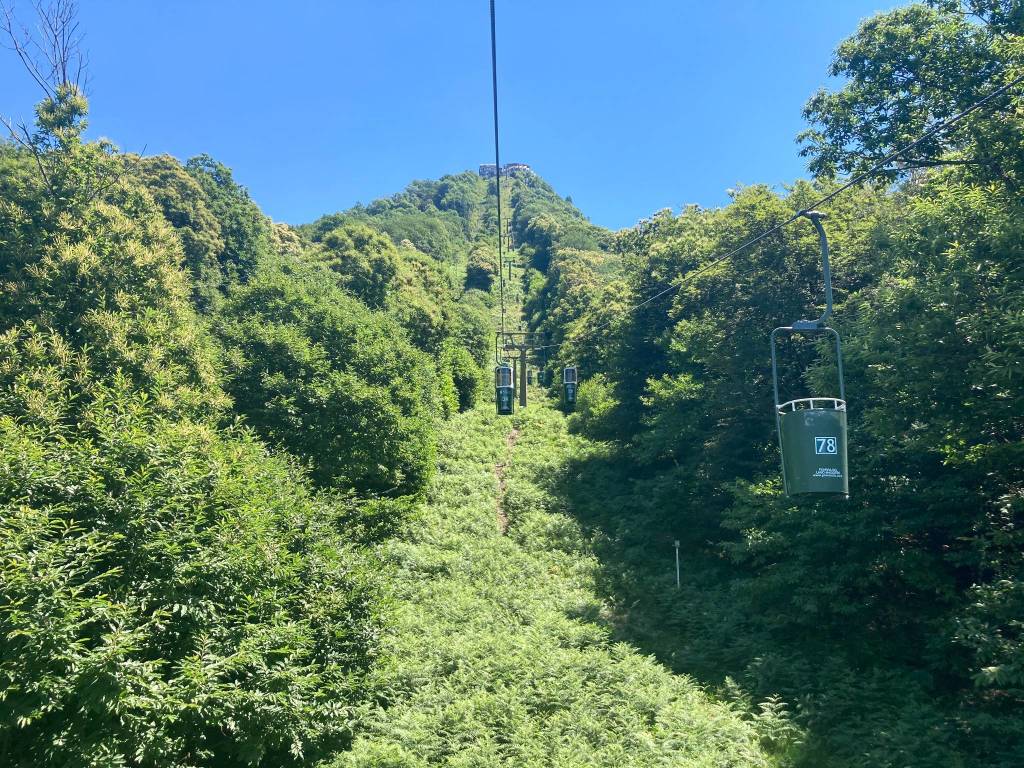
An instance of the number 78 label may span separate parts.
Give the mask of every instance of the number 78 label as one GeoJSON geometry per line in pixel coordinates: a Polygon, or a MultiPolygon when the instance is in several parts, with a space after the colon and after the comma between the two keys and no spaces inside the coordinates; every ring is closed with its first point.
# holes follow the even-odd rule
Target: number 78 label
{"type": "Polygon", "coordinates": [[[820,455],[833,455],[838,453],[837,448],[837,437],[814,437],[815,447],[815,454],[820,455]]]}

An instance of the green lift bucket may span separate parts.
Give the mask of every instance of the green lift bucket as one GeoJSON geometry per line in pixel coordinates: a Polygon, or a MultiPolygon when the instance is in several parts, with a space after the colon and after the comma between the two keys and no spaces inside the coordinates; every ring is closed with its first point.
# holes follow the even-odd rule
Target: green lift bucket
{"type": "Polygon", "coordinates": [[[566,366],[563,371],[563,400],[566,408],[570,410],[575,408],[578,382],[576,366],[566,366]]]}
{"type": "Polygon", "coordinates": [[[811,221],[819,234],[824,273],[826,308],[822,316],[816,320],[798,320],[790,326],[773,329],[770,338],[775,414],[781,455],[784,490],[788,496],[809,495],[849,497],[849,478],[847,456],[847,417],[840,334],[825,324],[832,311],[832,292],[827,239],[820,220],[825,215],[815,211],[806,211],[802,214],[811,221]],[[809,397],[780,402],[776,342],[779,334],[829,334],[834,338],[838,377],[839,397],[809,397]]]}
{"type": "Polygon", "coordinates": [[[507,363],[499,363],[495,368],[496,404],[498,415],[512,415],[514,411],[515,394],[512,367],[507,363]]]}
{"type": "Polygon", "coordinates": [[[787,402],[777,407],[778,426],[783,457],[784,486],[788,495],[816,494],[849,496],[849,488],[846,433],[847,429],[845,401],[837,398],[806,398],[787,402]]]}

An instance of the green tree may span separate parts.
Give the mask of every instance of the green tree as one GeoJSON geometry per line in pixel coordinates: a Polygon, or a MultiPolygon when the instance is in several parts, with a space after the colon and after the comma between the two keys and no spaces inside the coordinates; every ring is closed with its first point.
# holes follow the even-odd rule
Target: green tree
{"type": "Polygon", "coordinates": [[[221,233],[221,225],[208,206],[205,193],[196,180],[170,155],[127,159],[126,166],[135,172],[161,210],[165,219],[175,230],[182,243],[184,254],[184,264],[192,278],[194,303],[202,310],[209,310],[216,302],[223,279],[219,261],[226,245],[221,233]]]}
{"type": "Polygon", "coordinates": [[[127,376],[166,410],[196,413],[219,413],[227,404],[218,382],[216,351],[197,320],[189,301],[189,282],[180,265],[184,259],[179,241],[150,196],[128,177],[112,175],[110,148],[82,143],[80,135],[88,105],[78,95],[60,91],[57,100],[70,99],[72,104],[40,106],[38,129],[38,162],[50,171],[33,175],[23,153],[6,154],[20,170],[5,186],[5,199],[0,208],[0,269],[7,292],[0,314],[0,327],[20,338],[33,339],[37,331],[54,334],[75,350],[87,351],[90,374],[81,384],[83,402],[93,382],[107,380],[116,373],[127,376]],[[91,182],[110,177],[101,195],[91,182]]]}
{"type": "Polygon", "coordinates": [[[486,292],[490,291],[496,278],[499,267],[496,263],[497,257],[493,250],[479,244],[470,252],[464,285],[467,290],[478,290],[486,292]]]}
{"type": "MultiPolygon", "coordinates": [[[[819,91],[807,104],[804,114],[812,126],[800,136],[813,173],[860,172],[926,131],[932,124],[951,117],[1008,80],[1023,59],[1019,36],[1024,32],[1024,12],[1019,2],[961,2],[935,0],[927,5],[913,4],[863,21],[857,33],[839,46],[828,74],[848,81],[838,92],[819,91]]],[[[1019,93],[1009,91],[966,119],[950,132],[933,135],[893,165],[895,173],[938,166],[954,166],[983,181],[996,180],[1017,187],[1021,180],[1021,155],[1016,150],[1024,141],[1019,113],[1019,93]]]]}
{"type": "Polygon", "coordinates": [[[257,264],[271,253],[271,224],[252,201],[246,190],[235,182],[229,168],[204,154],[190,159],[186,164],[186,170],[196,181],[205,193],[207,206],[219,224],[224,246],[217,258],[228,281],[246,280],[255,269],[257,264]]]}
{"type": "Polygon", "coordinates": [[[373,309],[383,306],[396,275],[398,255],[394,244],[386,237],[366,225],[355,223],[348,223],[326,232],[320,240],[324,248],[323,262],[338,276],[339,283],[373,309]]]}
{"type": "Polygon", "coordinates": [[[227,349],[228,373],[227,388],[237,408],[263,437],[309,463],[312,478],[322,485],[376,492],[411,493],[421,489],[432,468],[434,449],[433,417],[438,411],[435,372],[430,360],[410,345],[399,326],[383,314],[373,312],[331,284],[323,267],[284,270],[269,263],[246,285],[235,287],[228,296],[218,322],[218,334],[227,349]]]}

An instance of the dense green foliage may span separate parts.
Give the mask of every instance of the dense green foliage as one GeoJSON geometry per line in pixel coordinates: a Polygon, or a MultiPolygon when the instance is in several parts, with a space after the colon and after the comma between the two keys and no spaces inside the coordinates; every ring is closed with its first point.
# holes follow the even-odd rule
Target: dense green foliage
{"type": "Polygon", "coordinates": [[[135,388],[150,395],[168,413],[213,415],[228,404],[219,386],[216,352],[203,332],[189,300],[189,283],[180,268],[182,248],[146,192],[128,182],[115,183],[101,197],[81,187],[79,179],[110,174],[113,162],[99,146],[82,144],[62,129],[66,146],[46,151],[45,163],[61,170],[41,179],[26,153],[7,150],[0,156],[3,199],[0,209],[0,272],[5,292],[0,318],[5,334],[33,336],[39,331],[53,335],[63,345],[86,353],[88,371],[83,373],[75,400],[84,404],[95,380],[117,373],[130,379],[135,388]],[[63,169],[68,165],[83,165],[81,172],[63,169]]]}
{"type": "Polygon", "coordinates": [[[5,297],[0,316],[0,632],[0,762],[6,765],[202,766],[307,764],[346,745],[351,736],[353,709],[370,694],[365,675],[374,661],[383,624],[381,584],[367,546],[390,534],[412,508],[414,500],[361,499],[359,494],[418,494],[430,476],[440,419],[475,403],[489,322],[487,305],[426,256],[360,224],[346,225],[316,243],[266,218],[224,166],[205,156],[181,166],[174,158],[121,156],[109,145],[82,141],[87,104],[74,86],[63,86],[38,109],[37,131],[26,145],[0,145],[0,275],[5,297]]]}
{"type": "MultiPolygon", "coordinates": [[[[929,128],[932,123],[952,117],[1022,72],[1024,6],[1017,0],[930,0],[866,19],[856,34],[839,46],[828,74],[848,78],[847,86],[836,92],[819,91],[808,103],[804,113],[813,126],[801,135],[814,172],[826,174],[864,169],[929,128]]],[[[1016,187],[1021,181],[1021,158],[1018,149],[1024,139],[1017,101],[1010,92],[993,100],[984,111],[972,114],[951,132],[934,135],[894,165],[898,171],[944,166],[956,167],[979,181],[997,180],[1016,187]]]]}
{"type": "Polygon", "coordinates": [[[47,339],[29,339],[22,350],[9,335],[0,353],[4,395],[2,413],[0,577],[4,599],[0,609],[0,663],[3,763],[10,766],[138,764],[147,766],[296,764],[345,744],[350,736],[346,712],[358,697],[357,681],[375,654],[377,628],[375,591],[363,558],[343,542],[333,527],[343,508],[309,495],[298,473],[241,431],[221,433],[202,423],[167,419],[124,378],[94,392],[89,406],[75,409],[76,376],[85,364],[76,353],[47,339]]]}
{"type": "Polygon", "coordinates": [[[137,173],[166,220],[174,229],[180,240],[184,256],[183,265],[188,270],[194,289],[193,300],[200,309],[207,310],[216,302],[221,281],[221,260],[226,246],[219,217],[212,211],[202,187],[174,158],[167,156],[144,158],[127,157],[126,168],[137,173]]]}
{"type": "Polygon", "coordinates": [[[462,415],[451,423],[424,514],[386,546],[383,556],[395,571],[396,631],[385,641],[392,663],[381,667],[379,682],[385,708],[372,712],[351,750],[332,764],[340,768],[418,767],[435,765],[514,766],[685,766],[717,768],[771,766],[761,745],[782,746],[795,733],[782,712],[769,708],[747,722],[730,706],[712,701],[689,678],[673,676],[658,663],[611,639],[593,581],[599,569],[575,521],[562,510],[555,494],[568,457],[579,448],[566,433],[560,415],[538,402],[511,420],[478,411],[462,415]]]}
{"type": "MultiPolygon", "coordinates": [[[[1018,87],[900,160],[887,175],[828,204],[838,327],[845,339],[853,494],[849,501],[785,499],[780,488],[767,340],[770,329],[821,310],[818,238],[802,220],[724,262],[716,258],[836,189],[834,174],[858,171],[1024,71],[1024,10],[1018,0],[928,0],[868,18],[838,49],[830,72],[843,86],[811,96],[801,141],[815,178],[782,191],[743,187],[724,208],[665,211],[615,235],[596,226],[532,172],[504,178],[516,278],[503,286],[508,322],[546,333],[560,348],[538,362],[553,374],[569,362],[581,366],[578,406],[568,420],[538,401],[509,421],[490,415],[492,334],[499,311],[495,182],[468,172],[410,184],[404,192],[294,227],[269,221],[227,168],[212,158],[137,157],[82,138],[89,104],[75,85],[58,82],[37,109],[35,131],[0,148],[0,765],[25,766],[184,766],[671,765],[818,768],[1008,768],[1024,764],[1024,199],[1021,195],[1024,111],[1018,87]],[[676,540],[683,564],[678,590],[672,556],[676,540]]],[[[818,343],[784,343],[783,395],[836,394],[834,360],[818,343]]]]}
{"type": "Polygon", "coordinates": [[[414,492],[421,488],[433,465],[433,414],[438,411],[438,391],[429,359],[404,339],[396,321],[372,312],[355,299],[323,287],[322,272],[313,268],[305,278],[268,265],[245,284],[231,289],[218,320],[218,332],[227,351],[228,389],[239,412],[267,439],[309,462],[312,476],[318,483],[378,492],[414,492]]]}
{"type": "Polygon", "coordinates": [[[329,231],[317,240],[323,245],[325,264],[338,275],[339,283],[369,306],[376,308],[383,306],[397,270],[397,256],[395,247],[387,237],[364,225],[347,223],[329,231]]]}
{"type": "Polygon", "coordinates": [[[271,252],[271,225],[243,188],[235,183],[230,170],[207,155],[202,155],[187,161],[186,170],[205,193],[205,203],[219,223],[223,246],[216,257],[228,281],[245,280],[250,276],[258,263],[271,252]]]}

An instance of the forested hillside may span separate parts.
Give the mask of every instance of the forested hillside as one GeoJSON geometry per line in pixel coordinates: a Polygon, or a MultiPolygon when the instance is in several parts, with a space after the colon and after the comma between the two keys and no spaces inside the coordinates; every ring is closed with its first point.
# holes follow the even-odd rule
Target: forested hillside
{"type": "MultiPolygon", "coordinates": [[[[721,255],[788,219],[913,138],[1024,72],[1024,12],[1016,0],[932,0],[871,17],[837,50],[831,73],[843,87],[810,95],[800,142],[814,178],[782,189],[743,186],[724,207],[662,211],[619,233],[600,228],[534,172],[502,176],[502,221],[510,222],[511,268],[499,263],[496,183],[471,171],[413,183],[396,195],[292,225],[272,221],[217,159],[137,155],[85,137],[90,104],[69,68],[30,72],[44,90],[34,120],[0,145],[0,766],[353,766],[791,766],[795,768],[1008,768],[1024,764],[1024,197],[1024,107],[1017,87],[827,205],[838,328],[845,342],[852,482],[850,500],[798,500],[782,494],[767,334],[821,307],[818,235],[801,220],[724,260],[721,255]],[[562,365],[578,364],[582,381],[575,410],[558,408],[559,386],[530,386],[528,407],[509,419],[494,414],[492,365],[502,295],[509,328],[542,332],[551,344],[533,360],[559,382],[562,365]]],[[[836,373],[822,346],[791,345],[787,389],[829,391],[836,373]]]]}
{"type": "Polygon", "coordinates": [[[29,141],[0,149],[0,259],[3,285],[0,420],[2,426],[3,550],[3,763],[23,765],[108,765],[130,760],[144,765],[283,764],[302,762],[345,745],[351,733],[348,711],[368,694],[363,678],[374,662],[384,625],[380,579],[369,546],[401,521],[433,472],[439,423],[476,402],[490,319],[432,259],[361,224],[338,226],[315,241],[266,218],[224,166],[205,156],[182,164],[170,157],[138,158],[81,139],[88,105],[74,85],[62,84],[42,103],[29,141]],[[429,312],[414,313],[403,297],[430,296],[429,312]]]}

